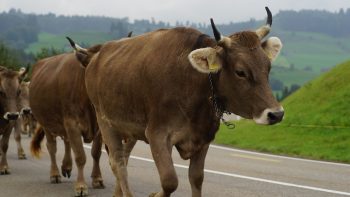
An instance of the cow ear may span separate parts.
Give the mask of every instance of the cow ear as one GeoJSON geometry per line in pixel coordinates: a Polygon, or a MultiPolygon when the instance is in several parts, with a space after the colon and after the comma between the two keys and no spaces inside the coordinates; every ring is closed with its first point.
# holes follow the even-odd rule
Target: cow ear
{"type": "Polygon", "coordinates": [[[86,67],[88,64],[90,59],[89,56],[88,50],[80,46],[73,41],[70,37],[66,37],[70,44],[74,50],[75,55],[77,59],[83,66],[84,67],[86,67]]]}
{"type": "Polygon", "coordinates": [[[215,73],[219,71],[222,67],[222,61],[216,49],[209,47],[205,48],[203,48],[197,49],[191,52],[188,57],[190,62],[194,68],[203,73],[215,73]]]}
{"type": "Polygon", "coordinates": [[[280,39],[276,37],[271,37],[262,43],[262,47],[269,58],[272,63],[275,59],[276,59],[280,52],[282,48],[282,43],[280,39]]]}
{"type": "Polygon", "coordinates": [[[30,68],[30,66],[26,66],[28,67],[21,67],[19,71],[18,70],[19,76],[20,81],[22,81],[26,78],[30,68]]]}

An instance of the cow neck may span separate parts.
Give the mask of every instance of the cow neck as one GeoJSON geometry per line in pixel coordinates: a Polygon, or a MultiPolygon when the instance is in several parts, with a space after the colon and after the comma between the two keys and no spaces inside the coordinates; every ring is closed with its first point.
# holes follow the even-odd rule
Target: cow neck
{"type": "Polygon", "coordinates": [[[235,127],[235,125],[225,120],[223,116],[224,113],[229,114],[231,114],[231,112],[230,112],[225,109],[225,105],[221,98],[218,95],[217,90],[215,87],[214,80],[216,80],[219,78],[220,72],[214,74],[213,73],[209,73],[208,78],[209,76],[209,81],[211,93],[210,101],[211,100],[213,105],[216,117],[220,119],[229,129],[234,129],[235,127]]]}

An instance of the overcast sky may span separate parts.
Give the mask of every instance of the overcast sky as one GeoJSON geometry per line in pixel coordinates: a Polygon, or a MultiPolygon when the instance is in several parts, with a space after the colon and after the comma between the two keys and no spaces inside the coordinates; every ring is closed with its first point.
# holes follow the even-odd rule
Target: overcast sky
{"type": "Polygon", "coordinates": [[[153,18],[157,21],[161,20],[165,22],[170,22],[174,24],[176,20],[184,22],[188,20],[195,22],[203,22],[208,23],[210,17],[213,17],[217,23],[227,23],[231,21],[236,22],[249,20],[250,18],[263,19],[266,15],[264,8],[267,5],[273,13],[278,13],[279,10],[292,10],[311,9],[328,10],[333,12],[337,11],[341,8],[345,9],[350,8],[350,0],[0,0],[0,12],[7,11],[11,8],[21,9],[25,13],[51,13],[67,15],[92,15],[118,17],[129,17],[131,20],[136,19],[149,19],[153,18]]]}

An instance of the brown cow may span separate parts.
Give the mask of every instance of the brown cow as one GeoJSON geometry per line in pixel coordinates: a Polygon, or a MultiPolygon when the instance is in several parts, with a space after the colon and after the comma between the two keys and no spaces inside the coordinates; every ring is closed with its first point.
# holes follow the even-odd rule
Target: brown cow
{"type": "Polygon", "coordinates": [[[21,119],[20,124],[19,124],[21,132],[24,134],[28,134],[29,138],[33,134],[36,127],[36,121],[31,111],[31,109],[29,105],[29,88],[30,82],[22,82],[20,86],[21,91],[19,105],[21,119]]]}
{"type": "Polygon", "coordinates": [[[257,124],[274,124],[281,121],[284,113],[283,109],[273,96],[268,80],[272,60],[276,58],[282,46],[279,38],[270,38],[265,41],[261,41],[269,32],[272,21],[271,13],[267,8],[268,16],[267,24],[255,31],[247,31],[235,33],[227,37],[220,34],[212,21],[215,39],[211,38],[192,28],[184,28],[164,29],[152,32],[126,40],[105,43],[98,52],[75,46],[76,54],[80,61],[87,65],[85,78],[88,95],[95,107],[98,122],[104,141],[109,149],[110,165],[118,181],[115,192],[115,196],[133,196],[128,186],[126,162],[128,155],[122,143],[123,139],[140,140],[148,142],[159,173],[162,189],[159,193],[150,195],[159,197],[168,196],[177,189],[178,181],[171,155],[173,146],[175,146],[183,159],[190,159],[189,176],[192,192],[192,196],[200,196],[204,173],[204,163],[209,145],[214,138],[219,126],[221,116],[223,111],[228,111],[249,119],[254,119],[257,124]]]}
{"type": "Polygon", "coordinates": [[[28,69],[22,70],[19,72],[10,70],[4,67],[0,66],[0,135],[2,135],[0,142],[0,153],[1,157],[0,166],[0,173],[1,175],[10,173],[7,161],[6,155],[8,147],[9,139],[10,135],[15,123],[19,116],[17,109],[17,101],[19,97],[19,85],[28,71],[28,69]]]}
{"type": "Polygon", "coordinates": [[[17,145],[18,153],[18,158],[21,159],[26,159],[26,156],[21,143],[21,133],[25,133],[29,135],[30,138],[32,133],[33,133],[36,126],[36,119],[35,121],[33,114],[32,116],[31,110],[29,106],[29,82],[22,81],[20,85],[19,90],[19,97],[17,101],[17,105],[18,109],[20,112],[20,118],[16,120],[16,122],[14,128],[14,134],[17,145]]]}
{"type": "Polygon", "coordinates": [[[65,145],[65,153],[61,168],[61,172],[64,177],[70,177],[72,168],[71,147],[74,153],[75,161],[78,171],[77,181],[74,187],[76,196],[84,196],[88,194],[88,187],[85,181],[83,170],[86,160],[83,144],[82,137],[85,143],[89,143],[93,141],[93,147],[91,153],[94,160],[92,174],[92,186],[95,188],[104,188],[103,182],[100,170],[99,163],[101,152],[102,141],[100,135],[97,135],[98,131],[98,127],[93,106],[88,98],[85,88],[85,82],[84,78],[85,70],[80,63],[75,57],[74,53],[67,53],[40,60],[34,67],[31,82],[29,87],[30,93],[29,97],[31,109],[33,114],[43,129],[39,127],[33,137],[32,142],[31,150],[34,155],[38,155],[40,151],[40,142],[46,134],[47,146],[51,160],[51,166],[50,177],[51,183],[59,183],[61,178],[59,172],[56,162],[56,137],[61,137],[65,145]]]}

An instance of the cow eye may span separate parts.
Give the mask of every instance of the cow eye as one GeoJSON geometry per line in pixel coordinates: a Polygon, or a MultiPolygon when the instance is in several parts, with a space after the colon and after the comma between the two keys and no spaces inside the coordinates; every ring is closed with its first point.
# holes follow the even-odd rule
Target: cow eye
{"type": "Polygon", "coordinates": [[[18,97],[21,93],[21,90],[19,88],[17,91],[17,95],[18,97]]]}
{"type": "Polygon", "coordinates": [[[235,72],[237,76],[242,78],[246,78],[247,76],[245,72],[241,70],[236,70],[235,72]]]}

